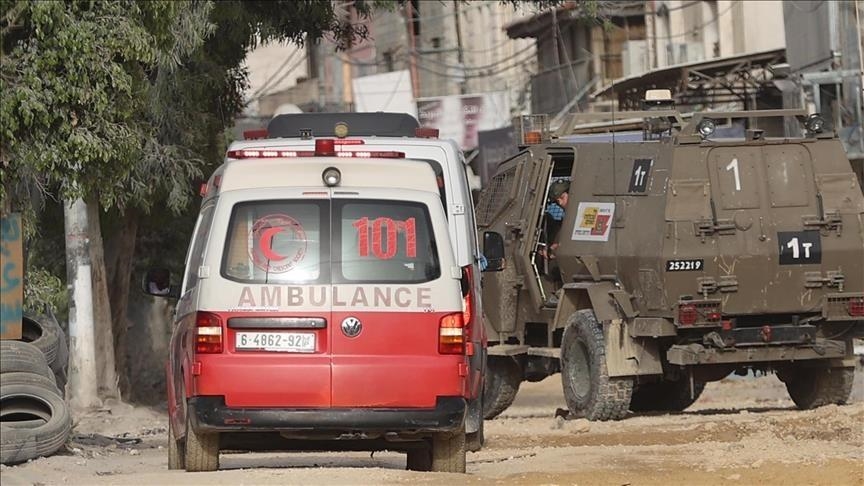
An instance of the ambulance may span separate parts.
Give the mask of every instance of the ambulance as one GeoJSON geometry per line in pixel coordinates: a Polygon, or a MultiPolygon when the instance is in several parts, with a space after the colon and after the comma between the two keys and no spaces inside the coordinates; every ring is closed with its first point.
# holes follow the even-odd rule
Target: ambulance
{"type": "MultiPolygon", "coordinates": [[[[408,470],[465,472],[466,420],[479,378],[470,361],[477,351],[472,341],[476,316],[472,315],[470,274],[457,260],[435,168],[400,151],[371,149],[360,144],[339,149],[336,138],[317,138],[310,149],[230,147],[226,161],[202,188],[203,201],[188,253],[178,300],[167,368],[169,423],[168,468],[210,472],[219,468],[220,451],[387,450],[406,452],[408,470]]],[[[159,290],[156,270],[145,276],[145,290],[154,296],[173,293],[159,290]]]]}

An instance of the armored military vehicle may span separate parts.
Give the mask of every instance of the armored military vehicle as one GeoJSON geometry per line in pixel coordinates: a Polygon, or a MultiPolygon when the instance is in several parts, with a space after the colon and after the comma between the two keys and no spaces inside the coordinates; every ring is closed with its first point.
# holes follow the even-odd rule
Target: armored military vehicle
{"type": "Polygon", "coordinates": [[[609,142],[551,141],[530,146],[502,164],[479,198],[477,217],[490,267],[482,283],[489,344],[485,415],[491,419],[510,405],[522,380],[537,381],[560,371],[569,413],[593,420],[619,420],[631,410],[683,410],[697,399],[706,382],[719,380],[732,373],[777,373],[797,407],[805,409],[847,400],[854,377],[853,337],[864,335],[864,197],[840,142],[819,117],[801,111],[775,110],[694,114],[687,124],[677,112],[665,109],[637,114],[646,119],[641,137],[609,142]],[[550,186],[570,183],[563,220],[556,223],[550,207],[550,186]],[[756,127],[770,116],[798,129],[799,136],[770,137],[756,127]],[[740,138],[717,137],[721,128],[740,127],[740,138]]]}

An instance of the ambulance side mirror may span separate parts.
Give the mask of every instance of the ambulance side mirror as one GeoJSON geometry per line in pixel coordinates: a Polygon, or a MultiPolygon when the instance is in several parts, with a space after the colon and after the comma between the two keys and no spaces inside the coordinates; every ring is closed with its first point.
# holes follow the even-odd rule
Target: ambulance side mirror
{"type": "Polygon", "coordinates": [[[169,270],[165,268],[152,268],[147,271],[142,280],[142,291],[146,294],[159,297],[175,298],[179,298],[179,288],[170,284],[171,279],[171,275],[169,270]]]}
{"type": "Polygon", "coordinates": [[[503,237],[498,232],[484,232],[483,247],[483,253],[488,263],[485,272],[493,272],[502,271],[505,267],[505,258],[503,237]]]}

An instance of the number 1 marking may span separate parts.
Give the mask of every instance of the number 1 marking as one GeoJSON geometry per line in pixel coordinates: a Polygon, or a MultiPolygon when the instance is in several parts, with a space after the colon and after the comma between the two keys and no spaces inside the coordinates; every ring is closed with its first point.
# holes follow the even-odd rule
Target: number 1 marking
{"type": "Polygon", "coordinates": [[[726,167],[726,171],[732,170],[734,175],[735,181],[735,191],[741,191],[741,185],[739,173],[738,159],[733,157],[733,160],[726,167]]]}
{"type": "Polygon", "coordinates": [[[642,187],[646,173],[642,166],[637,166],[636,170],[634,174],[635,178],[634,182],[636,187],[642,187]]]}

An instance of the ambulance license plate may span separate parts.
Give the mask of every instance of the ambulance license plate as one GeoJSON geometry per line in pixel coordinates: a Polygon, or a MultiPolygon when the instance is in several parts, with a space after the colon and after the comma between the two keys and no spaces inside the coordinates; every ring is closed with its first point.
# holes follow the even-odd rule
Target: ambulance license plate
{"type": "Polygon", "coordinates": [[[239,350],[260,350],[282,352],[307,353],[311,353],[315,351],[315,334],[311,333],[277,332],[244,332],[236,332],[235,348],[239,350]]]}

